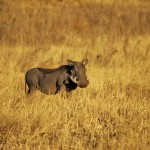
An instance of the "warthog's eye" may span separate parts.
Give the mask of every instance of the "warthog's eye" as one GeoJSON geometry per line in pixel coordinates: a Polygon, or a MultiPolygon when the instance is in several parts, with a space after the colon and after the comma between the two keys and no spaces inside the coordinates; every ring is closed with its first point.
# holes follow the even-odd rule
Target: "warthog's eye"
{"type": "Polygon", "coordinates": [[[79,79],[78,77],[75,77],[74,80],[76,83],[80,80],[79,79]]]}

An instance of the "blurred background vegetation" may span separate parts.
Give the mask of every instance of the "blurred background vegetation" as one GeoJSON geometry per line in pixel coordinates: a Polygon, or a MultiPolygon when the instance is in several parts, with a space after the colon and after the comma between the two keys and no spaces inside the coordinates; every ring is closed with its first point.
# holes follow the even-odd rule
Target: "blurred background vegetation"
{"type": "MultiPolygon", "coordinates": [[[[28,0],[24,1],[16,0],[0,0],[0,44],[2,45],[6,44],[11,46],[18,45],[25,45],[29,46],[40,45],[56,45],[65,43],[69,43],[69,39],[76,37],[76,36],[85,39],[90,40],[93,45],[97,38],[108,38],[111,40],[117,40],[126,37],[142,35],[150,35],[150,0],[128,0],[124,1],[116,0],[108,0],[104,1],[100,0],[28,0]]],[[[74,43],[76,43],[76,39],[74,39],[74,43]]]]}

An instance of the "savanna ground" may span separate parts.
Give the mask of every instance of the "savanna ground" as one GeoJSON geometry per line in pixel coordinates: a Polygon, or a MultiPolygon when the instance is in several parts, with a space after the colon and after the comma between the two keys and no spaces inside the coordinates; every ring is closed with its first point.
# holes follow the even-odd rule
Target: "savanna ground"
{"type": "Polygon", "coordinates": [[[59,149],[66,150],[80,150],[84,149],[88,150],[115,149],[138,149],[145,150],[150,148],[150,1],[146,0],[111,1],[85,0],[50,0],[30,0],[26,1],[14,0],[0,0],[0,149],[5,150],[46,150],[50,149],[55,150],[59,149]],[[89,62],[87,69],[87,73],[90,83],[87,88],[75,90],[70,98],[63,97],[63,92],[52,96],[45,95],[39,92],[28,97],[24,92],[24,76],[26,71],[33,67],[41,67],[54,68],[59,66],[65,64],[67,59],[80,61],[84,58],[88,58],[89,62]]]}

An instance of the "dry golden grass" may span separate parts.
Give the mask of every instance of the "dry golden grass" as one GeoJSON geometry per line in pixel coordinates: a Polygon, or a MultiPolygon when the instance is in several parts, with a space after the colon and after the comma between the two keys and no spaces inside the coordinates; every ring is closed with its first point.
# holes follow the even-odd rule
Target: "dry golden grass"
{"type": "Polygon", "coordinates": [[[147,0],[143,1],[129,1],[125,3],[119,1],[103,3],[97,0],[80,0],[76,1],[70,0],[51,0],[50,2],[46,0],[15,1],[7,0],[8,1],[1,0],[0,3],[0,105],[0,149],[7,150],[39,150],[55,150],[59,149],[66,150],[80,150],[84,149],[88,150],[115,149],[137,149],[148,150],[150,146],[150,51],[150,4],[147,0]],[[24,94],[24,77],[25,73],[29,68],[36,67],[42,67],[53,68],[65,64],[67,59],[80,61],[84,58],[89,58],[89,64],[87,68],[87,73],[90,83],[88,87],[84,89],[79,88],[73,92],[72,96],[68,99],[63,97],[63,92],[52,96],[45,95],[39,92],[28,97],[24,94]]]}

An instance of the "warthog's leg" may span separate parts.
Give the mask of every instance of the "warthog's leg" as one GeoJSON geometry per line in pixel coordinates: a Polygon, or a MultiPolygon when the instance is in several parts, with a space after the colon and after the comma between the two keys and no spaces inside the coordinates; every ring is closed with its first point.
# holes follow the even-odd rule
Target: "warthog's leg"
{"type": "Polygon", "coordinates": [[[32,94],[36,92],[36,90],[39,90],[39,86],[36,86],[28,85],[28,88],[27,95],[32,94]]]}
{"type": "Polygon", "coordinates": [[[27,94],[31,94],[35,93],[36,89],[37,88],[31,87],[29,87],[27,94]]]}
{"type": "Polygon", "coordinates": [[[72,91],[67,92],[66,90],[66,97],[69,98],[72,96],[72,91]]]}
{"type": "Polygon", "coordinates": [[[27,92],[27,94],[31,94],[31,88],[29,88],[27,92]]]}
{"type": "Polygon", "coordinates": [[[70,99],[72,95],[72,92],[71,91],[69,92],[63,90],[59,92],[61,93],[60,94],[62,98],[66,99],[70,99]]]}

